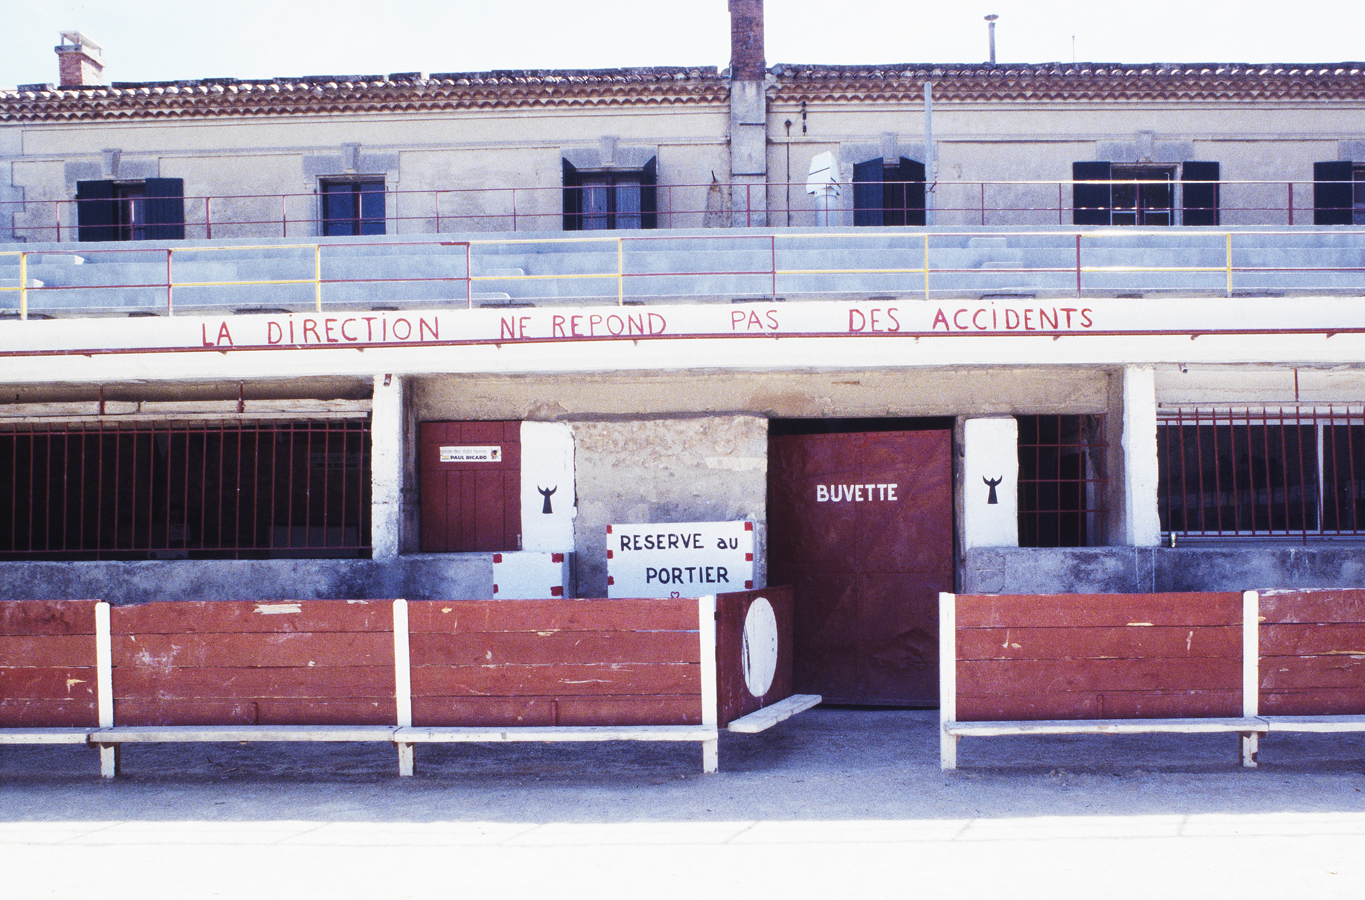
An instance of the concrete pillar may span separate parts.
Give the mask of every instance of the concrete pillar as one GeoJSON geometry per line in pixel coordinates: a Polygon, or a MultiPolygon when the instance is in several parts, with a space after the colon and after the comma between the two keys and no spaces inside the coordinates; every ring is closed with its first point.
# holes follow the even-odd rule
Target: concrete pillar
{"type": "Polygon", "coordinates": [[[963,549],[979,547],[1018,547],[1018,425],[1013,417],[969,419],[964,422],[963,549]]]}
{"type": "Polygon", "coordinates": [[[1158,509],[1157,407],[1154,366],[1128,366],[1123,370],[1122,427],[1123,480],[1120,500],[1123,506],[1121,545],[1129,546],[1157,546],[1161,532],[1158,509]]]}
{"type": "Polygon", "coordinates": [[[396,561],[401,549],[403,460],[404,456],[404,394],[402,378],[391,375],[376,375],[374,383],[371,423],[372,511],[372,534],[373,560],[396,561]]]}
{"type": "Polygon", "coordinates": [[[739,227],[767,225],[767,142],[766,69],[764,55],[763,0],[729,0],[732,33],[730,100],[730,146],[732,189],[732,224],[739,227]]]}

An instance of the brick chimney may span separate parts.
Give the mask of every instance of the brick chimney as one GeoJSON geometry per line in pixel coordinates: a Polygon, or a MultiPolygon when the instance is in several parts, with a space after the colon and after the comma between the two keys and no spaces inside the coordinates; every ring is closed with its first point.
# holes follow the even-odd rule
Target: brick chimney
{"type": "Polygon", "coordinates": [[[765,77],[763,0],[729,0],[729,9],[731,20],[731,80],[736,81],[763,81],[765,77]]]}
{"type": "Polygon", "coordinates": [[[100,46],[77,31],[61,32],[62,43],[54,48],[58,56],[59,66],[59,84],[63,87],[97,86],[103,84],[103,64],[100,46]]]}

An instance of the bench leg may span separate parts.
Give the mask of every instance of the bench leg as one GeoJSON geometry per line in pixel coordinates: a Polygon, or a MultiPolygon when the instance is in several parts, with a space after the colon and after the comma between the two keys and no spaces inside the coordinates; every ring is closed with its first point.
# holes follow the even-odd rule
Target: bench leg
{"type": "Polygon", "coordinates": [[[1240,734],[1241,762],[1243,767],[1252,768],[1257,767],[1257,758],[1259,734],[1255,732],[1249,732],[1240,734]]]}
{"type": "Polygon", "coordinates": [[[121,746],[117,744],[97,744],[100,756],[101,778],[110,779],[121,773],[121,746]]]}
{"type": "Polygon", "coordinates": [[[718,739],[702,741],[703,773],[710,774],[717,772],[718,768],[718,739]]]}
{"type": "Polygon", "coordinates": [[[958,736],[947,732],[946,728],[941,731],[941,770],[954,770],[957,766],[957,748],[958,736]]]}
{"type": "Polygon", "coordinates": [[[398,755],[399,777],[411,777],[414,773],[414,744],[399,742],[396,744],[398,755]]]}

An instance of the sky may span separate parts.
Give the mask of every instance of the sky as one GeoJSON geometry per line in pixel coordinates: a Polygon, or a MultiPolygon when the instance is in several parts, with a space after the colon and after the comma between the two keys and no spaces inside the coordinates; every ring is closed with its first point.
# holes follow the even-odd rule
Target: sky
{"type": "MultiPolygon", "coordinates": [[[[62,31],[78,30],[103,48],[106,81],[169,81],[219,77],[247,79],[298,76],[679,65],[723,67],[728,64],[728,8],[725,0],[687,0],[668,4],[638,0],[241,0],[213,3],[171,0],[0,0],[0,88],[58,80],[54,48],[62,31]]],[[[997,14],[998,62],[1336,62],[1365,58],[1365,4],[1358,0],[1244,0],[1241,4],[1147,0],[1140,4],[1106,4],[1089,0],[976,0],[927,3],[908,0],[766,0],[766,61],[776,63],[870,64],[916,62],[984,62],[988,53],[986,13],[997,14]]]]}

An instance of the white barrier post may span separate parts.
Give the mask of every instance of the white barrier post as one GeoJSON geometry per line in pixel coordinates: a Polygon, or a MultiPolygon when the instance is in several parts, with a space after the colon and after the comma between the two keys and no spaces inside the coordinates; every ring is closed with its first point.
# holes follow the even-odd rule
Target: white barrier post
{"type": "MultiPolygon", "coordinates": [[[[410,641],[408,607],[405,599],[393,600],[393,635],[395,680],[396,724],[398,728],[411,728],[412,722],[410,641]]],[[[395,740],[398,754],[399,777],[414,775],[414,745],[410,742],[395,740]]]]}
{"type": "Polygon", "coordinates": [[[955,638],[956,622],[955,610],[957,597],[954,593],[939,593],[939,670],[941,769],[946,770],[956,769],[956,753],[958,737],[949,733],[948,725],[956,719],[956,642],[955,638]]]}
{"type": "MultiPolygon", "coordinates": [[[[98,601],[95,606],[96,668],[98,725],[100,729],[113,728],[114,720],[112,681],[112,666],[110,605],[104,601],[98,601]]],[[[113,779],[120,769],[120,747],[114,744],[99,744],[101,776],[108,779],[113,779]]]]}
{"type": "MultiPolygon", "coordinates": [[[[718,706],[716,620],[717,608],[715,595],[698,597],[702,724],[715,728],[718,724],[718,706]]],[[[715,773],[718,769],[718,736],[702,742],[704,773],[715,773]]]]}
{"type": "MultiPolygon", "coordinates": [[[[1243,592],[1242,661],[1242,717],[1255,719],[1259,714],[1259,691],[1260,687],[1259,666],[1259,593],[1254,591],[1243,592]]],[[[1258,736],[1257,732],[1242,732],[1241,737],[1241,763],[1243,767],[1257,767],[1258,736]]]]}

